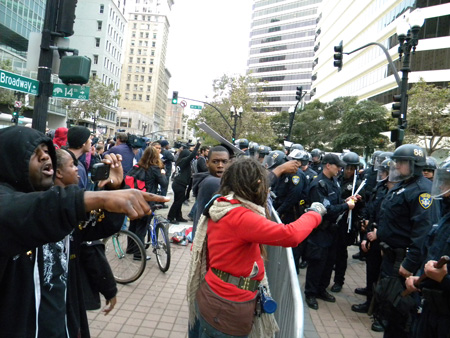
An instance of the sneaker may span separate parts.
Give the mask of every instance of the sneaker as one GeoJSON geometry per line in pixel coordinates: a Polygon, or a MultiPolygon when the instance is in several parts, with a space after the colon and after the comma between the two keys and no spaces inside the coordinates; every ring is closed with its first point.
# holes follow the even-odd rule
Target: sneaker
{"type": "Polygon", "coordinates": [[[335,292],[333,293],[337,293],[341,291],[343,286],[341,284],[335,283],[334,284],[331,288],[330,291],[335,292]]]}
{"type": "Polygon", "coordinates": [[[336,301],[335,297],[330,294],[326,291],[323,291],[322,293],[315,297],[322,300],[323,300],[327,302],[332,302],[332,303],[336,302],[336,301]]]}
{"type": "Polygon", "coordinates": [[[179,222],[188,222],[188,220],[183,218],[180,218],[175,221],[179,222]]]}

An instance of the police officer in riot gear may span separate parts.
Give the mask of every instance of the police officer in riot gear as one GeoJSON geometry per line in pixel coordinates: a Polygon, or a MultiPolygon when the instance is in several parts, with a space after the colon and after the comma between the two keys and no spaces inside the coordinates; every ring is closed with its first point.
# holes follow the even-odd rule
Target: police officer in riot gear
{"type": "Polygon", "coordinates": [[[307,179],[310,184],[316,176],[317,178],[317,172],[316,172],[310,168],[309,164],[311,161],[311,156],[305,151],[303,150],[302,149],[296,159],[300,161],[301,163],[301,168],[307,179]]]}
{"type": "Polygon", "coordinates": [[[442,268],[436,268],[436,263],[444,255],[450,256],[450,163],[446,162],[441,168],[435,170],[435,175],[432,186],[431,195],[433,199],[440,199],[443,207],[443,216],[429,234],[426,242],[425,249],[426,258],[423,262],[423,265],[417,276],[407,277],[406,284],[408,291],[413,292],[421,290],[422,306],[422,311],[418,318],[414,328],[414,337],[418,338],[425,337],[450,337],[450,269],[449,264],[444,264],[442,268]],[[414,285],[418,283],[419,276],[424,272],[427,278],[419,285],[414,285]]]}
{"type": "Polygon", "coordinates": [[[249,145],[249,149],[248,147],[250,157],[255,157],[256,153],[259,148],[259,144],[255,142],[250,142],[249,145]]]}
{"type": "MultiPolygon", "coordinates": [[[[431,197],[431,182],[422,175],[423,168],[426,164],[426,152],[420,147],[413,144],[406,144],[397,148],[392,156],[392,163],[389,174],[389,180],[398,183],[388,192],[381,205],[378,229],[374,231],[374,239],[378,238],[383,252],[381,268],[381,277],[400,276],[406,278],[414,274],[419,268],[422,262],[421,257],[421,251],[428,232],[435,221],[433,215],[438,215],[433,210],[435,206],[431,197]]],[[[385,330],[385,337],[398,337],[407,336],[406,322],[398,318],[386,318],[388,322],[385,330]]]]}
{"type": "Polygon", "coordinates": [[[310,168],[319,174],[320,174],[323,168],[321,161],[322,161],[322,155],[323,155],[321,150],[316,148],[311,151],[312,161],[310,168]]]}
{"type": "Polygon", "coordinates": [[[304,148],[301,144],[297,144],[295,143],[293,144],[292,144],[290,148],[290,152],[291,152],[296,149],[299,150],[304,150],[304,148]]]}
{"type": "Polygon", "coordinates": [[[311,233],[307,240],[307,253],[308,265],[305,286],[305,299],[308,306],[312,309],[318,310],[317,298],[321,299],[328,302],[335,302],[335,298],[326,291],[330,282],[333,266],[335,262],[335,253],[332,249],[332,245],[337,234],[337,219],[342,213],[355,207],[356,197],[351,195],[345,202],[341,197],[340,187],[336,178],[345,164],[337,155],[331,154],[326,154],[323,159],[323,170],[311,184],[309,194],[309,198],[310,202],[320,202],[327,208],[327,214],[323,219],[321,225],[311,233]]]}
{"type": "Polygon", "coordinates": [[[269,154],[272,151],[270,147],[262,145],[260,145],[257,150],[256,155],[255,153],[255,157],[261,164],[264,160],[265,156],[269,154]]]}
{"type": "MultiPolygon", "coordinates": [[[[371,195],[371,199],[366,202],[364,228],[361,244],[361,248],[366,254],[366,287],[362,288],[356,288],[355,293],[366,296],[367,300],[360,304],[356,304],[352,305],[351,310],[360,313],[368,313],[373,295],[373,286],[379,279],[381,264],[381,250],[379,242],[374,236],[374,230],[378,227],[379,221],[379,212],[381,204],[387,193],[395,184],[389,181],[389,173],[391,161],[389,157],[380,164],[377,171],[377,184],[371,195]]],[[[385,331],[382,326],[376,319],[372,325],[372,330],[378,332],[385,331]]]]}
{"type": "Polygon", "coordinates": [[[426,161],[426,165],[423,168],[423,176],[427,178],[431,181],[433,181],[434,173],[437,167],[437,161],[432,157],[427,157],[426,161]]]}
{"type": "Polygon", "coordinates": [[[249,156],[249,141],[247,139],[243,138],[244,139],[239,139],[235,141],[236,146],[244,152],[244,156],[249,156]]]}
{"type": "MultiPolygon", "coordinates": [[[[375,151],[372,155],[371,162],[368,168],[365,169],[364,175],[364,179],[366,179],[366,194],[365,199],[368,200],[370,199],[370,195],[372,192],[377,182],[376,181],[377,174],[376,171],[376,167],[377,157],[383,152],[381,151],[375,151]]],[[[382,161],[378,162],[381,163],[382,161]]]]}
{"type": "MultiPolygon", "coordinates": [[[[356,239],[358,231],[358,224],[363,212],[364,204],[362,200],[360,200],[352,212],[351,218],[349,218],[349,213],[345,212],[340,215],[338,223],[338,229],[334,244],[334,249],[336,253],[334,284],[331,288],[331,292],[340,292],[344,283],[348,256],[347,246],[353,244],[356,239]]],[[[353,191],[357,189],[361,183],[361,181],[358,177],[358,172],[360,164],[360,159],[358,154],[354,152],[347,152],[341,157],[345,164],[343,172],[338,179],[341,197],[344,200],[351,196],[353,191]]],[[[364,190],[358,193],[362,196],[364,196],[364,190]]]]}

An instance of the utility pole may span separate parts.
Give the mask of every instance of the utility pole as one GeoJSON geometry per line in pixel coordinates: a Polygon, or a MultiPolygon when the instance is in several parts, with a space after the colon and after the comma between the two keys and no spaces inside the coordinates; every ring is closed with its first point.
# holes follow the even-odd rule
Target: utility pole
{"type": "Polygon", "coordinates": [[[51,97],[53,89],[53,85],[51,82],[53,55],[53,51],[50,47],[54,45],[54,35],[52,34],[55,30],[58,7],[58,0],[47,0],[42,37],[37,79],[39,82],[39,93],[35,100],[32,128],[33,128],[45,133],[46,129],[47,113],[48,109],[49,97],[51,97]]]}

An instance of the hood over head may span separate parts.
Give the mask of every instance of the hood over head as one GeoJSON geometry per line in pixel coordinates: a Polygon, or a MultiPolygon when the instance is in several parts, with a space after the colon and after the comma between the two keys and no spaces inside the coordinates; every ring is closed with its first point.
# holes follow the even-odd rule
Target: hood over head
{"type": "Polygon", "coordinates": [[[211,175],[212,176],[209,172],[199,172],[201,173],[197,173],[193,174],[192,178],[193,178],[192,184],[192,188],[194,196],[198,196],[197,195],[199,188],[199,184],[207,177],[211,175]]]}
{"type": "Polygon", "coordinates": [[[22,192],[29,192],[34,191],[29,178],[29,165],[30,159],[38,145],[45,143],[48,147],[53,166],[56,173],[56,155],[52,140],[43,133],[31,128],[19,126],[12,126],[0,130],[0,163],[5,164],[0,172],[0,184],[5,183],[22,192]]]}

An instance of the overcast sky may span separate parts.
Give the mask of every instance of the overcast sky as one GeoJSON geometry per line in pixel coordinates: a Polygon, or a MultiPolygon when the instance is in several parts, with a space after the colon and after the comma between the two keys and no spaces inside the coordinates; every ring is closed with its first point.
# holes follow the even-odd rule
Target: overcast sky
{"type": "Polygon", "coordinates": [[[204,96],[212,97],[212,80],[219,78],[224,74],[232,75],[245,74],[249,50],[248,46],[251,18],[252,0],[175,0],[171,15],[166,66],[171,74],[169,89],[169,97],[175,89],[179,92],[179,96],[208,101],[204,96]]]}

